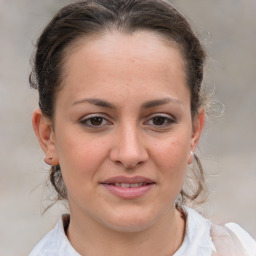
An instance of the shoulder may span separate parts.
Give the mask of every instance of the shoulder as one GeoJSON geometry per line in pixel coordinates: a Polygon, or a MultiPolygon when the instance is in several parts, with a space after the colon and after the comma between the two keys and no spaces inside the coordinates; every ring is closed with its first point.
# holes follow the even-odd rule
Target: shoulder
{"type": "Polygon", "coordinates": [[[34,248],[29,255],[30,256],[42,256],[49,255],[56,256],[58,255],[56,251],[55,241],[54,237],[56,236],[56,230],[54,229],[49,232],[49,233],[44,236],[34,248]]]}
{"type": "Polygon", "coordinates": [[[215,247],[211,238],[210,233],[211,225],[210,221],[205,218],[194,210],[188,207],[183,206],[182,209],[184,213],[186,221],[186,228],[184,240],[182,245],[180,249],[176,252],[175,256],[185,255],[196,256],[200,255],[204,255],[210,256],[215,249],[215,247]]]}
{"type": "Polygon", "coordinates": [[[182,247],[186,247],[182,255],[201,255],[224,256],[228,255],[231,256],[256,256],[256,243],[254,239],[243,229],[238,225],[234,223],[228,223],[223,226],[214,224],[194,210],[187,207],[183,207],[184,212],[186,216],[186,232],[184,241],[182,247]],[[192,254],[189,252],[193,252],[192,254]]]}
{"type": "Polygon", "coordinates": [[[243,229],[237,224],[233,223],[228,223],[223,226],[214,224],[211,225],[211,236],[213,241],[216,248],[216,255],[226,255],[228,252],[228,255],[255,256],[256,256],[256,241],[243,229]]]}
{"type": "Polygon", "coordinates": [[[234,233],[239,240],[243,246],[252,252],[254,252],[254,255],[256,255],[256,241],[249,235],[250,234],[238,225],[239,224],[233,223],[227,223],[225,226],[234,233]]]}
{"type": "Polygon", "coordinates": [[[47,234],[43,237],[31,252],[28,256],[67,256],[69,255],[80,256],[74,249],[69,242],[66,236],[65,231],[65,227],[69,221],[69,215],[63,215],[59,220],[54,229],[53,229],[47,234]]]}

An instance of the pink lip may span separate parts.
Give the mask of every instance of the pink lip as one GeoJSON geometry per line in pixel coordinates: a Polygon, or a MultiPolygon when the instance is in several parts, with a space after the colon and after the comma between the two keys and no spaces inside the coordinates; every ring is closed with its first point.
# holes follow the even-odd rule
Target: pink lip
{"type": "Polygon", "coordinates": [[[121,176],[116,176],[118,177],[113,177],[104,181],[99,184],[101,184],[110,192],[114,195],[120,198],[127,199],[134,199],[142,196],[149,192],[156,183],[150,179],[140,176],[129,177],[121,176]],[[140,186],[136,187],[127,187],[117,186],[116,183],[123,183],[127,184],[144,183],[140,186]]]}
{"type": "Polygon", "coordinates": [[[154,183],[154,181],[148,178],[141,176],[135,176],[131,177],[123,176],[118,176],[110,178],[100,183],[106,184],[121,183],[133,184],[134,183],[154,183]]]}

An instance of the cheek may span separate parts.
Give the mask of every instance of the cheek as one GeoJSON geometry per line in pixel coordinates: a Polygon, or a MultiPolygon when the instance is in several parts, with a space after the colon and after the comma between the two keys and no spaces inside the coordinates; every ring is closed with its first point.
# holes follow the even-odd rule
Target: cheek
{"type": "Polygon", "coordinates": [[[86,138],[85,136],[79,136],[79,134],[76,136],[68,136],[68,134],[64,134],[58,138],[57,145],[57,152],[64,179],[68,184],[78,182],[83,182],[86,180],[93,182],[97,171],[106,157],[107,153],[107,147],[102,140],[100,143],[97,139],[86,138]]]}
{"type": "Polygon", "coordinates": [[[159,175],[159,179],[162,186],[163,191],[165,191],[164,197],[168,200],[174,201],[177,197],[181,190],[185,181],[187,171],[189,150],[189,143],[179,141],[178,139],[169,139],[164,145],[162,144],[159,150],[159,152],[156,156],[158,166],[156,167],[160,170],[159,175]]]}
{"type": "Polygon", "coordinates": [[[156,152],[160,153],[158,154],[159,164],[165,165],[169,170],[173,170],[174,172],[177,168],[180,169],[186,169],[189,155],[190,153],[190,146],[189,139],[185,140],[183,136],[183,140],[179,140],[179,138],[178,137],[174,137],[166,140],[164,143],[158,144],[156,148],[157,148],[156,152]]]}

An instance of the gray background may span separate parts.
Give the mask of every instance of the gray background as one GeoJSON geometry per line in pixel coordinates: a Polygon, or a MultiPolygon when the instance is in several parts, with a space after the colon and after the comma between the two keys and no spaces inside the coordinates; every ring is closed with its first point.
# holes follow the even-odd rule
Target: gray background
{"type": "MultiPolygon", "coordinates": [[[[177,0],[173,2],[190,20],[200,36],[208,51],[208,61],[205,84],[210,89],[215,88],[215,97],[227,107],[223,117],[213,117],[208,120],[199,151],[205,167],[209,183],[210,197],[203,209],[208,217],[218,222],[232,221],[237,222],[256,237],[256,136],[256,88],[255,84],[256,78],[256,28],[256,0],[177,0]]],[[[36,242],[55,224],[61,212],[66,210],[60,205],[56,205],[43,215],[41,215],[44,208],[48,204],[45,185],[48,167],[43,162],[44,157],[38,144],[31,125],[31,118],[33,110],[37,105],[37,97],[35,92],[29,88],[28,77],[30,70],[29,60],[35,40],[44,26],[59,8],[70,1],[65,0],[0,0],[0,169],[0,256],[12,256],[27,255],[36,242]]],[[[220,104],[216,104],[216,108],[220,108],[220,104]]]]}

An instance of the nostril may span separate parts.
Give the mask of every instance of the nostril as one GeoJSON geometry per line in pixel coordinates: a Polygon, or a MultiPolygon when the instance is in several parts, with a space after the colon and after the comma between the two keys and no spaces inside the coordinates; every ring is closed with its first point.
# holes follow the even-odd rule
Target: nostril
{"type": "Polygon", "coordinates": [[[122,139],[120,138],[110,152],[109,155],[110,160],[116,164],[124,166],[126,169],[130,169],[141,165],[148,159],[148,153],[146,149],[139,139],[134,137],[129,136],[123,136],[122,139]]]}
{"type": "Polygon", "coordinates": [[[140,162],[135,162],[127,164],[122,164],[126,167],[124,168],[131,169],[137,167],[143,164],[143,161],[138,161],[140,162]]]}
{"type": "Polygon", "coordinates": [[[135,162],[129,162],[117,160],[118,161],[114,161],[117,165],[121,165],[122,166],[126,169],[132,169],[136,167],[141,166],[143,163],[143,161],[135,162]]]}

